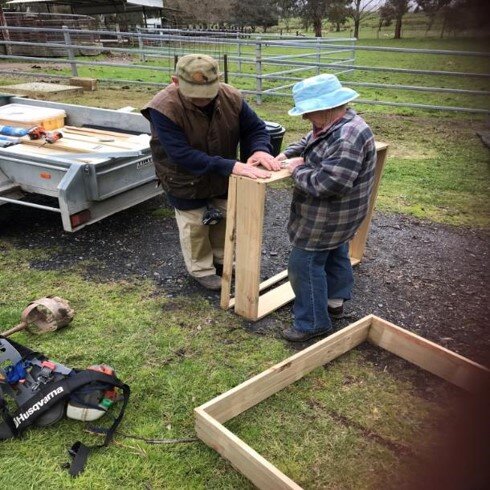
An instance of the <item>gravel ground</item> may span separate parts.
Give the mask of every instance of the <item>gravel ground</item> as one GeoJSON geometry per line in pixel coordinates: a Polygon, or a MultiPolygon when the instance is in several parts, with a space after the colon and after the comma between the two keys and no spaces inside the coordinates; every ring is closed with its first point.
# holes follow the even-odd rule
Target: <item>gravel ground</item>
{"type": "MultiPolygon", "coordinates": [[[[402,215],[393,215],[376,212],[372,224],[364,260],[355,270],[356,283],[353,300],[346,306],[346,318],[336,322],[337,329],[370,313],[395,323],[476,361],[489,364],[490,344],[486,328],[489,322],[490,310],[487,294],[490,273],[488,268],[489,236],[487,231],[453,227],[421,221],[402,215]]],[[[155,282],[157,293],[168,296],[200,294],[207,297],[219,308],[219,293],[209,293],[187,277],[180,251],[175,219],[160,217],[152,211],[166,207],[165,198],[159,197],[71,234],[63,231],[59,217],[48,212],[6,205],[0,207],[0,237],[20,247],[40,247],[54,250],[48,260],[33,263],[32,267],[44,270],[68,268],[81,261],[89,261],[87,277],[93,281],[129,280],[133,277],[149,278],[155,282]]],[[[285,230],[289,210],[290,190],[270,189],[267,200],[263,250],[262,275],[265,279],[286,268],[289,246],[285,230]]],[[[276,333],[291,319],[291,306],[287,305],[276,313],[256,323],[244,321],[244,327],[255,333],[276,333]]]]}

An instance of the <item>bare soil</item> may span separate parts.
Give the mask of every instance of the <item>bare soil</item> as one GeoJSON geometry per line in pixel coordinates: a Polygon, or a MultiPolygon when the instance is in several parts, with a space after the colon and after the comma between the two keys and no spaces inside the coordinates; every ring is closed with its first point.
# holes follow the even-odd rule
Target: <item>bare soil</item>
{"type": "MultiPolygon", "coordinates": [[[[354,269],[356,282],[353,301],[346,305],[346,317],[335,322],[336,328],[340,328],[368,314],[372,313],[412,331],[476,361],[488,364],[490,349],[487,329],[490,313],[488,298],[489,270],[489,233],[484,230],[454,227],[422,221],[403,215],[393,215],[376,212],[372,224],[365,256],[361,264],[354,269]]],[[[32,267],[44,270],[68,268],[85,261],[87,279],[96,281],[131,280],[135,278],[146,278],[154,281],[157,294],[169,297],[196,295],[206,296],[218,309],[220,294],[207,291],[187,276],[180,250],[175,218],[158,216],[158,211],[168,207],[164,197],[159,197],[73,233],[64,233],[58,216],[44,211],[6,205],[0,207],[0,237],[22,248],[42,248],[53,251],[48,259],[32,263],[32,267]]],[[[267,199],[262,256],[262,278],[267,278],[286,268],[289,250],[286,228],[289,211],[290,191],[286,189],[271,189],[267,199]]],[[[276,334],[291,321],[291,304],[257,323],[243,321],[244,327],[257,334],[276,334]]]]}

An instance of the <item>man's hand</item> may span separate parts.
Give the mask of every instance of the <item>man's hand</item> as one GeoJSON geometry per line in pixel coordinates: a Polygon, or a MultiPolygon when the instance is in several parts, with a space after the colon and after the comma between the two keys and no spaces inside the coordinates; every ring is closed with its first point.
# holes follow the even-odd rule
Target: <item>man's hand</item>
{"type": "Polygon", "coordinates": [[[281,153],[278,154],[275,158],[275,160],[279,162],[283,162],[287,158],[285,154],[281,152],[281,153]]]}
{"type": "Polygon", "coordinates": [[[248,177],[253,179],[262,178],[270,178],[271,174],[265,170],[259,169],[252,165],[242,163],[237,161],[233,167],[232,174],[240,176],[248,177]]]}
{"type": "Polygon", "coordinates": [[[253,166],[261,165],[265,167],[265,168],[269,170],[276,171],[281,169],[281,165],[276,160],[273,156],[263,151],[256,151],[249,157],[246,163],[253,166]]]}
{"type": "Polygon", "coordinates": [[[282,162],[284,166],[289,172],[291,175],[295,169],[299,166],[304,165],[304,158],[302,157],[294,157],[296,158],[286,159],[282,161],[282,162]]]}

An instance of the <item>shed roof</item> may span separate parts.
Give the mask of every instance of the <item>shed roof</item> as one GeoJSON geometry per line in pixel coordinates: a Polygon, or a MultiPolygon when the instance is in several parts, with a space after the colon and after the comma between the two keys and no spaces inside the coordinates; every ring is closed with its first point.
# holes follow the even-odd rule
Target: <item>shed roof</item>
{"type": "Polygon", "coordinates": [[[114,11],[118,11],[121,7],[126,10],[140,10],[140,8],[163,9],[163,0],[75,0],[12,0],[7,2],[7,4],[27,4],[40,3],[49,4],[68,5],[72,6],[73,11],[80,11],[86,7],[90,6],[93,10],[97,10],[97,7],[107,12],[107,8],[114,7],[114,11]]]}

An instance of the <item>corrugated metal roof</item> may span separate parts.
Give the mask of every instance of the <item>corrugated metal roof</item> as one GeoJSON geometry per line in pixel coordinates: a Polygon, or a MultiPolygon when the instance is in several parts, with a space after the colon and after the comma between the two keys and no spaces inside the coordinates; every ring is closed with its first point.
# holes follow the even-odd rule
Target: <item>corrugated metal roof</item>
{"type": "MultiPolygon", "coordinates": [[[[121,3],[126,3],[141,6],[153,8],[163,8],[163,0],[121,0],[120,4],[121,3]]],[[[20,4],[43,3],[47,3],[56,4],[56,3],[68,5],[72,3],[75,4],[79,4],[82,2],[76,1],[71,2],[68,0],[63,0],[59,1],[55,0],[14,0],[6,2],[8,4],[20,4]]],[[[114,1],[103,1],[91,0],[90,4],[97,5],[114,5],[114,1]]]]}
{"type": "Polygon", "coordinates": [[[127,3],[139,5],[148,7],[157,8],[163,8],[163,0],[132,0],[127,2],[127,3]]]}

